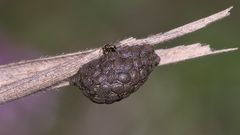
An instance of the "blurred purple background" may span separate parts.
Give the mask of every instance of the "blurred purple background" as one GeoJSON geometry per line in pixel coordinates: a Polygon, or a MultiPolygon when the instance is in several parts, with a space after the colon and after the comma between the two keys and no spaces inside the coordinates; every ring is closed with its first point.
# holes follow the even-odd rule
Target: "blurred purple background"
{"type": "MultiPolygon", "coordinates": [[[[0,106],[0,135],[80,135],[104,135],[108,134],[121,135],[144,135],[148,134],[177,135],[193,134],[198,135],[239,135],[240,115],[240,92],[239,51],[215,56],[211,56],[171,65],[161,66],[154,71],[145,85],[127,99],[111,105],[101,105],[95,104],[83,96],[79,88],[68,87],[52,92],[41,92],[0,106]]],[[[133,36],[139,38],[153,34],[166,31],[225,9],[234,5],[231,16],[204,29],[194,33],[166,43],[159,45],[158,49],[199,42],[211,44],[213,48],[217,49],[235,47],[240,47],[239,29],[240,19],[240,1],[212,0],[180,0],[112,0],[104,1],[94,0],[90,1],[76,0],[0,0],[0,65],[21,60],[38,58],[42,56],[48,56],[88,49],[101,46],[107,43],[133,36]]]]}
{"type": "MultiPolygon", "coordinates": [[[[12,135],[16,134],[20,135],[33,134],[42,134],[48,131],[54,124],[56,120],[56,116],[55,112],[58,106],[58,99],[56,94],[49,92],[47,94],[37,93],[37,94],[20,99],[6,104],[0,105],[0,134],[5,135],[12,135]]],[[[0,64],[6,64],[10,62],[21,61],[19,60],[41,57],[41,53],[33,49],[25,49],[17,47],[18,43],[13,42],[10,38],[7,38],[4,34],[0,34],[0,64]]]]}

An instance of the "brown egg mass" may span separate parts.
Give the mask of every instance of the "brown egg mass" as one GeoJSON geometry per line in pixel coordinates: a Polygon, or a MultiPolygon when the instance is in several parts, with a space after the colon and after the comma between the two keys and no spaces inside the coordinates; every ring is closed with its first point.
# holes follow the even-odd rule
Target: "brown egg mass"
{"type": "Polygon", "coordinates": [[[119,101],[124,98],[128,97],[131,93],[135,92],[140,86],[144,84],[150,74],[153,70],[159,63],[160,59],[155,52],[153,48],[149,45],[130,46],[120,47],[106,45],[102,48],[103,50],[103,55],[98,59],[92,61],[82,66],[79,70],[77,74],[73,76],[71,80],[72,84],[78,87],[82,90],[84,95],[92,100],[93,102],[101,104],[110,104],[114,102],[119,101]]]}

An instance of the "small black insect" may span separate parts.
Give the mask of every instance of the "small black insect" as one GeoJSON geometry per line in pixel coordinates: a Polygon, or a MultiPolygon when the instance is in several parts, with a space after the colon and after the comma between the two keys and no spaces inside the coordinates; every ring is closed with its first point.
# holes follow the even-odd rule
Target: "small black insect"
{"type": "Polygon", "coordinates": [[[79,87],[83,92],[84,95],[92,100],[93,102],[101,104],[105,103],[106,104],[110,104],[114,102],[119,101],[124,98],[128,97],[131,93],[135,92],[140,86],[144,84],[150,74],[153,70],[160,62],[160,58],[155,53],[153,48],[149,45],[134,46],[118,47],[108,44],[103,47],[103,55],[98,59],[92,61],[82,66],[79,70],[77,74],[73,76],[71,80],[72,84],[79,87]]]}
{"type": "Polygon", "coordinates": [[[105,45],[104,45],[103,49],[102,47],[103,53],[105,55],[112,52],[116,52],[117,49],[115,45],[107,44],[105,45]]]}

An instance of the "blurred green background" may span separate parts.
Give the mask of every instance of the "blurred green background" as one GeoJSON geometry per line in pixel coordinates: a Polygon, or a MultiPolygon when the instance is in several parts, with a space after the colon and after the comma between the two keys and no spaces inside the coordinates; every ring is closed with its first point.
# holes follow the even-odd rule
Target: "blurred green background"
{"type": "MultiPolygon", "coordinates": [[[[61,135],[130,135],[199,135],[240,135],[240,71],[239,52],[218,55],[206,57],[176,64],[159,67],[154,71],[146,84],[140,90],[123,101],[110,105],[98,105],[85,98],[77,88],[69,87],[62,89],[57,92],[50,92],[42,93],[31,96],[33,100],[40,99],[36,103],[26,98],[11,103],[11,114],[6,109],[7,104],[0,106],[0,112],[5,110],[6,114],[0,114],[7,121],[0,120],[0,134],[6,135],[10,134],[61,135]],[[18,124],[6,124],[9,119],[18,124]],[[34,110],[25,106],[35,106],[34,110]],[[50,98],[55,100],[44,100],[50,98]]],[[[225,9],[234,5],[231,16],[204,29],[159,46],[163,48],[185,44],[190,44],[198,42],[211,44],[213,48],[217,49],[235,47],[240,47],[240,2],[235,0],[166,0],[71,0],[0,0],[0,37],[5,39],[12,44],[1,43],[0,51],[10,47],[8,57],[14,56],[16,52],[21,53],[31,53],[33,58],[77,51],[101,46],[110,42],[123,39],[131,36],[139,38],[166,31],[225,9]]],[[[7,62],[13,62],[21,59],[17,58],[7,62]]]]}

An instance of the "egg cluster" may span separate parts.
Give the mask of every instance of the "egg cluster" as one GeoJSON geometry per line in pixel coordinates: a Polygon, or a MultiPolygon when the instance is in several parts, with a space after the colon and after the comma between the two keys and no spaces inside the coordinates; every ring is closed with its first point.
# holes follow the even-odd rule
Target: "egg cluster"
{"type": "Polygon", "coordinates": [[[84,95],[92,100],[93,102],[101,104],[110,104],[114,102],[119,101],[124,98],[128,97],[131,93],[135,92],[140,86],[144,84],[150,74],[153,70],[159,63],[160,59],[155,52],[153,48],[149,45],[129,46],[122,47],[110,46],[108,45],[103,47],[103,55],[98,59],[92,61],[82,66],[72,80],[72,84],[79,87],[83,92],[84,95]]]}

